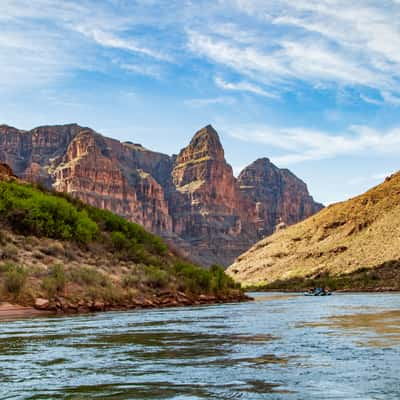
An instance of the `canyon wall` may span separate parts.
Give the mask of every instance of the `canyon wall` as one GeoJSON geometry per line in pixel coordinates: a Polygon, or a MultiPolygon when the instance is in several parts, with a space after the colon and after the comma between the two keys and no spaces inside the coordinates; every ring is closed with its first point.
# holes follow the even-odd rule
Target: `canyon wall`
{"type": "Polygon", "coordinates": [[[181,150],[178,156],[170,156],[152,151],[131,142],[122,142],[102,136],[91,129],[72,124],[69,125],[40,127],[29,131],[22,131],[6,125],[0,125],[0,161],[10,165],[15,174],[24,179],[43,184],[58,191],[67,192],[89,204],[110,210],[142,225],[147,229],[161,236],[179,252],[192,260],[205,266],[215,263],[228,265],[239,255],[264,236],[272,233],[278,223],[292,224],[308,217],[321,209],[322,205],[314,202],[305,184],[288,170],[281,170],[265,159],[258,160],[243,170],[236,180],[231,167],[225,160],[224,151],[217,133],[212,126],[208,125],[196,133],[188,146],[181,150]]]}

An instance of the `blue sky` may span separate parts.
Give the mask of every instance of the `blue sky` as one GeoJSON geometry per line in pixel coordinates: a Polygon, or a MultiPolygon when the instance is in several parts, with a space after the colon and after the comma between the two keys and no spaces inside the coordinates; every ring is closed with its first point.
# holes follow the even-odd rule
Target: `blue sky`
{"type": "Polygon", "coordinates": [[[211,122],[220,134],[228,161],[236,172],[259,157],[268,157],[279,166],[288,168],[306,181],[314,198],[326,204],[359,194],[399,169],[400,131],[400,0],[216,0],[212,1],[192,0],[0,0],[0,121],[24,129],[46,124],[76,122],[118,139],[139,142],[151,149],[171,154],[186,145],[196,130],[211,122]]]}

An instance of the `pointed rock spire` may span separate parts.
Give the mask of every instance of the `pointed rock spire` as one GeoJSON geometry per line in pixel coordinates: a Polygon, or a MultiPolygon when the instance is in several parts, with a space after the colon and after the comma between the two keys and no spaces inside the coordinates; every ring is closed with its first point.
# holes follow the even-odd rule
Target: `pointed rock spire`
{"type": "Polygon", "coordinates": [[[197,159],[207,157],[218,159],[224,157],[224,151],[217,132],[211,125],[208,125],[196,132],[191,141],[188,147],[186,147],[183,151],[189,149],[193,159],[197,159]]]}

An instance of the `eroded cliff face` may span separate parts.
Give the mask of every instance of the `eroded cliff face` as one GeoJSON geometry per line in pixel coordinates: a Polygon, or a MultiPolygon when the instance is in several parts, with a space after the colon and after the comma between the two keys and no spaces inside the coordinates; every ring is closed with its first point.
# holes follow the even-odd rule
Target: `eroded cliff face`
{"type": "Polygon", "coordinates": [[[231,167],[224,158],[224,152],[217,133],[210,125],[196,133],[189,145],[181,151],[176,159],[172,173],[172,178],[175,191],[172,193],[170,207],[174,225],[174,232],[198,249],[201,255],[212,262],[218,262],[226,265],[230,262],[232,255],[248,247],[248,243],[254,242],[258,236],[254,229],[255,217],[254,207],[250,200],[240,192],[231,167]]]}
{"type": "Polygon", "coordinates": [[[151,176],[152,169],[157,169],[158,164],[170,157],[145,150],[142,146],[125,144],[115,140],[106,138],[90,129],[73,125],[42,127],[27,132],[4,126],[0,126],[0,159],[8,164],[18,176],[29,181],[40,182],[59,191],[67,192],[89,204],[110,210],[140,224],[155,233],[161,234],[172,229],[172,222],[162,186],[151,176]]]}
{"type": "Polygon", "coordinates": [[[287,169],[280,169],[270,162],[269,158],[262,158],[257,160],[242,171],[238,177],[238,181],[241,191],[246,194],[256,203],[257,225],[260,237],[272,234],[276,229],[279,224],[291,225],[309,217],[322,209],[323,205],[315,202],[309,193],[306,184],[287,169]]]}
{"type": "Polygon", "coordinates": [[[225,160],[224,151],[217,133],[210,125],[197,132],[188,146],[181,150],[178,156],[170,156],[148,150],[140,145],[129,142],[123,143],[103,136],[90,129],[72,125],[40,127],[29,131],[21,131],[5,125],[0,125],[0,160],[10,165],[17,176],[32,181],[40,182],[59,191],[67,192],[94,206],[105,208],[140,224],[153,232],[162,236],[181,253],[204,266],[216,263],[227,265],[264,235],[272,232],[279,221],[291,224],[309,216],[321,208],[309,196],[306,185],[287,170],[280,170],[264,159],[257,161],[242,172],[238,180],[234,177],[231,166],[225,160]]]}

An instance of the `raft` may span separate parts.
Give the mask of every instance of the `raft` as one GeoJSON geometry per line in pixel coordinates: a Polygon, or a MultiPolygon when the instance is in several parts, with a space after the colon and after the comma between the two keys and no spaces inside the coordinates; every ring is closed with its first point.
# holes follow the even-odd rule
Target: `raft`
{"type": "Polygon", "coordinates": [[[328,296],[332,294],[332,293],[322,288],[316,288],[314,289],[304,293],[305,296],[328,296]]]}

